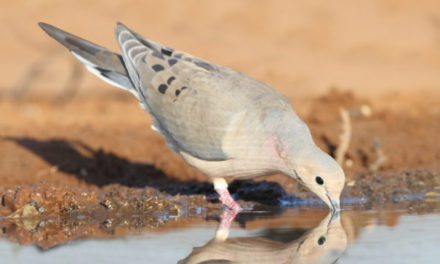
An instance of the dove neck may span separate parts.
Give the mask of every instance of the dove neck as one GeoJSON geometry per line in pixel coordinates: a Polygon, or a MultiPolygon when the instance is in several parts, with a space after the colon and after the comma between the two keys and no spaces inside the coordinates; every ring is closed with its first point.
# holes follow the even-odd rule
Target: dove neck
{"type": "Polygon", "coordinates": [[[285,118],[280,126],[277,130],[277,134],[280,141],[283,147],[288,154],[296,156],[305,150],[316,147],[312,137],[309,129],[305,123],[297,117],[291,118],[285,118]]]}
{"type": "Polygon", "coordinates": [[[308,163],[313,162],[321,162],[326,163],[326,159],[322,158],[322,151],[318,148],[314,142],[309,129],[303,121],[296,117],[292,118],[284,119],[282,126],[277,129],[277,136],[280,142],[281,150],[284,155],[284,159],[287,166],[286,169],[289,173],[292,169],[296,170],[308,163]]]}

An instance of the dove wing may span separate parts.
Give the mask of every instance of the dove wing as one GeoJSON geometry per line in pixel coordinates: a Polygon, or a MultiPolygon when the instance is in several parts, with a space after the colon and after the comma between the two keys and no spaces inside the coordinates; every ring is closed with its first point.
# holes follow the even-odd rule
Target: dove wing
{"type": "Polygon", "coordinates": [[[144,39],[137,34],[121,24],[117,24],[117,37],[129,75],[141,98],[141,102],[153,117],[155,127],[165,138],[172,149],[177,152],[184,152],[199,159],[213,161],[230,159],[222,147],[222,140],[231,128],[229,125],[236,115],[244,111],[243,102],[231,92],[235,82],[226,76],[220,66],[214,65],[180,52],[175,51],[158,43],[144,39]]]}

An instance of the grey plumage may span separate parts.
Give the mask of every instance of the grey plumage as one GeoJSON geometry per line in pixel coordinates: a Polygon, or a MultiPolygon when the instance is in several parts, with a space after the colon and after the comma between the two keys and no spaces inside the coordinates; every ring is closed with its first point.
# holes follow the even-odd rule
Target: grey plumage
{"type": "Polygon", "coordinates": [[[289,110],[290,106],[283,96],[277,93],[271,88],[264,84],[235,71],[212,64],[183,53],[175,51],[159,43],[144,39],[119,22],[116,28],[116,36],[122,52],[121,56],[106,49],[49,25],[41,24],[44,30],[75,54],[94,73],[117,83],[127,89],[135,89],[137,96],[143,105],[154,118],[154,125],[166,139],[171,148],[178,153],[205,161],[213,161],[217,162],[240,158],[240,152],[244,151],[253,153],[252,158],[257,158],[255,154],[259,145],[239,137],[232,138],[226,146],[223,141],[228,134],[241,130],[246,138],[258,141],[262,135],[251,135],[264,132],[260,127],[265,118],[262,113],[270,115],[270,111],[283,110],[289,110]],[[234,118],[247,121],[237,125],[242,127],[229,127],[234,118]],[[127,74],[133,85],[127,85],[127,74]],[[265,108],[272,109],[268,112],[261,111],[265,108]],[[175,59],[175,63],[169,63],[169,59],[175,59]],[[160,91],[160,87],[166,87],[165,91],[160,91]],[[176,79],[168,84],[170,78],[176,79]]]}
{"type": "Polygon", "coordinates": [[[252,177],[281,172],[299,180],[319,195],[327,204],[339,202],[334,196],[339,197],[343,185],[344,175],[339,166],[326,154],[316,147],[307,127],[294,112],[286,99],[271,87],[246,75],[228,68],[216,65],[144,38],[119,22],[116,27],[116,36],[122,55],[117,54],[109,50],[49,25],[40,22],[41,27],[51,36],[71,51],[90,71],[107,81],[134,94],[138,99],[143,109],[151,114],[153,121],[153,128],[164,136],[169,147],[184,158],[187,162],[214,179],[214,184],[224,188],[226,184],[224,180],[216,183],[215,178],[232,177],[252,177]],[[314,176],[328,174],[338,181],[329,182],[328,188],[314,185],[314,176]],[[335,195],[329,195],[330,189],[334,189],[335,195]],[[321,165],[315,167],[313,162],[321,165]]]}
{"type": "Polygon", "coordinates": [[[119,54],[112,52],[105,48],[95,44],[50,25],[43,23],[38,23],[44,31],[64,46],[79,60],[86,66],[88,70],[113,85],[115,85],[121,88],[129,90],[133,89],[133,85],[129,77],[122,58],[119,54]]]}

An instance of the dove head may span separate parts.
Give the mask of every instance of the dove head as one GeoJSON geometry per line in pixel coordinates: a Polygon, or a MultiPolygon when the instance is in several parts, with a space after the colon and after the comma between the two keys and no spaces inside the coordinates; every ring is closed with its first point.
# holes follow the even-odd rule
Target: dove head
{"type": "Polygon", "coordinates": [[[297,153],[291,159],[292,169],[293,171],[288,174],[295,178],[315,194],[328,205],[328,207],[334,211],[340,211],[340,198],[345,182],[345,176],[344,172],[337,162],[329,155],[314,145],[305,150],[297,153]]]}
{"type": "Polygon", "coordinates": [[[273,111],[271,117],[266,119],[266,126],[272,128],[269,140],[273,155],[280,158],[282,161],[278,170],[291,177],[297,180],[306,187],[313,192],[322,200],[334,211],[340,211],[340,196],[345,183],[345,176],[344,172],[337,162],[330,156],[315,145],[309,129],[305,123],[301,121],[297,115],[292,111],[273,111]]]}

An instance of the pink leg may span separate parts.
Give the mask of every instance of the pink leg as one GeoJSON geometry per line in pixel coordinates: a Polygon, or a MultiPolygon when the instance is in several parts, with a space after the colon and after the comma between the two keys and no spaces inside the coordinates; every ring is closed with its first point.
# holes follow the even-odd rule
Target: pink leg
{"type": "Polygon", "coordinates": [[[218,192],[219,198],[219,199],[222,203],[224,205],[230,209],[231,210],[237,213],[242,210],[242,209],[238,203],[232,198],[228,190],[226,189],[216,189],[217,194],[218,192]]]}
{"type": "Polygon", "coordinates": [[[231,210],[238,212],[242,210],[241,208],[231,196],[227,188],[228,186],[227,182],[222,178],[215,178],[213,182],[214,182],[214,188],[218,194],[219,195],[219,199],[222,203],[224,205],[230,209],[231,210]]]}

